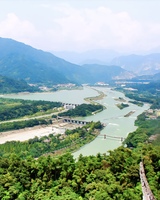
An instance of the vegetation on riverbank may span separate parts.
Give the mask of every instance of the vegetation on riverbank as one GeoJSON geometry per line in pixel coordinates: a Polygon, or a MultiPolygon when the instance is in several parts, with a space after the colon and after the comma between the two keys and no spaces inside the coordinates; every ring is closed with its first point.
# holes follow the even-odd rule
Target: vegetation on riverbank
{"type": "Polygon", "coordinates": [[[44,115],[50,113],[56,112],[59,110],[56,108],[60,108],[62,105],[62,103],[60,102],[41,101],[36,101],[26,100],[16,99],[0,98],[0,121],[3,121],[15,119],[24,117],[28,117],[39,116],[44,115]]]}
{"type": "Polygon", "coordinates": [[[132,103],[141,107],[145,104],[144,103],[139,101],[131,101],[130,99],[129,103],[132,103]]]}
{"type": "Polygon", "coordinates": [[[0,132],[3,132],[13,130],[18,130],[23,129],[28,127],[32,127],[40,125],[47,125],[52,124],[52,120],[50,119],[44,118],[46,119],[42,118],[40,119],[39,117],[38,119],[34,119],[17,121],[9,122],[1,123],[0,126],[0,132]]]}
{"type": "Polygon", "coordinates": [[[85,144],[91,142],[96,137],[99,132],[103,127],[101,123],[99,122],[91,122],[80,128],[80,127],[73,130],[66,130],[64,135],[59,135],[61,134],[55,135],[54,136],[54,132],[48,136],[44,136],[40,138],[36,137],[34,139],[30,139],[27,141],[22,142],[16,141],[7,142],[3,144],[0,145],[0,156],[4,157],[8,156],[11,152],[14,153],[20,157],[25,159],[28,157],[26,156],[38,157],[44,154],[51,153],[52,153],[52,155],[59,150],[62,150],[58,152],[60,153],[61,151],[61,154],[65,148],[65,152],[73,152],[73,150],[77,150],[78,149],[85,144]]]}
{"type": "Polygon", "coordinates": [[[127,144],[128,147],[134,147],[134,148],[138,146],[138,144],[146,142],[151,142],[160,145],[159,140],[160,142],[160,117],[158,113],[158,112],[160,108],[160,94],[156,84],[151,83],[146,85],[134,84],[129,83],[128,87],[132,87],[134,90],[129,91],[122,88],[118,88],[118,90],[123,91],[127,97],[132,98],[134,102],[138,102],[135,104],[139,104],[140,100],[142,103],[150,103],[150,110],[146,111],[140,115],[138,117],[136,121],[135,120],[135,125],[138,127],[137,130],[129,134],[125,141],[122,143],[127,144]],[[155,139],[153,141],[152,137],[153,138],[155,139]]]}
{"type": "Polygon", "coordinates": [[[98,92],[99,95],[94,97],[88,97],[83,100],[87,101],[92,104],[99,104],[96,102],[94,102],[102,99],[106,96],[102,91],[95,89],[94,90],[98,92]]]}
{"type": "MultiPolygon", "coordinates": [[[[5,144],[0,146],[1,157],[0,162],[0,199],[5,199],[48,200],[52,199],[61,200],[65,199],[72,200],[105,200],[103,199],[112,200],[116,199],[131,200],[138,200],[142,198],[142,192],[139,174],[139,163],[143,159],[146,174],[150,187],[156,199],[160,199],[160,162],[160,149],[158,137],[150,144],[147,143],[151,135],[159,135],[160,132],[159,117],[153,117],[154,111],[153,114],[145,113],[141,114],[136,121],[138,128],[137,130],[128,136],[128,138],[123,143],[128,145],[125,147],[121,146],[113,151],[109,151],[109,155],[103,154],[97,154],[97,156],[87,156],[87,157],[80,155],[76,161],[69,153],[58,156],[58,155],[65,152],[74,150],[78,148],[82,145],[92,140],[98,132],[90,131],[94,125],[92,124],[88,127],[84,127],[73,130],[67,130],[64,137],[59,135],[55,136],[51,135],[48,137],[36,138],[22,143],[18,142],[8,142],[5,144]],[[42,152],[45,152],[45,156],[39,156],[43,155],[42,152]],[[54,153],[47,156],[49,152],[54,153]],[[32,157],[40,157],[36,159],[32,157]],[[54,158],[52,155],[57,155],[54,158]]],[[[153,105],[155,107],[159,106],[157,98],[153,105]]],[[[100,122],[99,121],[95,128],[101,129],[100,122]]]]}
{"type": "Polygon", "coordinates": [[[127,107],[128,107],[130,106],[126,103],[122,103],[120,104],[116,104],[116,105],[119,109],[123,109],[127,107]]]}
{"type": "Polygon", "coordinates": [[[65,112],[61,102],[39,101],[24,100],[18,99],[14,99],[0,98],[0,106],[1,104],[0,113],[0,122],[1,120],[0,132],[4,132],[5,131],[22,129],[27,127],[31,127],[39,125],[43,125],[52,124],[52,117],[57,117],[57,112],[59,116],[76,117],[87,116],[103,110],[103,106],[101,105],[86,104],[82,104],[78,106],[74,109],[69,110],[65,112]],[[50,116],[48,115],[51,114],[50,116]]]}
{"type": "MultiPolygon", "coordinates": [[[[128,136],[123,143],[126,144],[127,144],[128,147],[137,147],[139,143],[150,142],[157,143],[156,141],[159,137],[160,139],[160,117],[155,118],[153,119],[149,119],[147,115],[147,112],[145,112],[138,116],[138,117],[136,121],[135,120],[135,125],[138,126],[137,130],[131,133],[130,132],[128,136]],[[158,135],[157,136],[153,142],[152,140],[151,142],[150,137],[154,135],[158,135]]],[[[159,146],[160,144],[160,143],[158,144],[159,146]]]]}
{"type": "Polygon", "coordinates": [[[58,116],[63,117],[61,116],[74,117],[83,117],[91,115],[96,112],[99,112],[103,110],[103,106],[102,105],[86,104],[82,104],[80,105],[75,107],[75,109],[71,109],[65,112],[59,113],[58,116]]]}

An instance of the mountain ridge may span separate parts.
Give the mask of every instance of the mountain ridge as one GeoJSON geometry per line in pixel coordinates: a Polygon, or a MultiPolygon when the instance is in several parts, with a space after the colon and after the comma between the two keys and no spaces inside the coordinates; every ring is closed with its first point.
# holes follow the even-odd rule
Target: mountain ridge
{"type": "Polygon", "coordinates": [[[106,82],[112,79],[113,76],[108,76],[107,73],[112,73],[107,70],[109,69],[115,71],[114,76],[117,76],[125,70],[120,68],[117,71],[117,66],[113,66],[101,65],[98,66],[95,72],[95,66],[91,64],[88,68],[86,67],[77,65],[69,62],[63,59],[57,57],[51,53],[36,49],[30,46],[14,40],[4,38],[0,38],[0,73],[1,75],[16,79],[23,79],[29,83],[37,83],[44,84],[42,83],[53,85],[51,84],[73,83],[80,84],[88,82],[93,83],[99,81],[104,81],[106,82]],[[106,79],[101,80],[101,76],[106,74],[106,79]],[[103,67],[103,72],[100,74],[98,69],[102,69],[103,67]]]}
{"type": "Polygon", "coordinates": [[[153,54],[144,55],[140,55],[132,54],[127,56],[123,56],[117,57],[112,60],[111,64],[114,64],[122,67],[122,68],[135,73],[137,75],[153,75],[160,72],[160,53],[151,53],[153,54]]]}

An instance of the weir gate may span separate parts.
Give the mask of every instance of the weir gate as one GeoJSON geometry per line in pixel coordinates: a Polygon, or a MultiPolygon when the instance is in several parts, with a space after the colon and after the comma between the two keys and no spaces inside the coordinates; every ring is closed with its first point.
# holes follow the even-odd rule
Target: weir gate
{"type": "Polygon", "coordinates": [[[62,104],[66,110],[67,109],[70,110],[70,109],[74,109],[81,104],[66,103],[62,103],[62,104]]]}
{"type": "Polygon", "coordinates": [[[77,120],[69,118],[67,118],[57,117],[57,121],[59,119],[63,121],[64,123],[77,124],[85,125],[89,123],[89,122],[81,120],[77,120]]]}

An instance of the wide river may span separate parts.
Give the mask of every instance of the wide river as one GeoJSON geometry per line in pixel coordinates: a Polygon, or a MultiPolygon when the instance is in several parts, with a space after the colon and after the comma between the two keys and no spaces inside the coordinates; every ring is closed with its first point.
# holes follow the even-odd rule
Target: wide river
{"type": "MultiPolygon", "coordinates": [[[[94,115],[82,118],[81,119],[88,121],[100,121],[105,124],[106,124],[105,128],[101,131],[100,135],[106,135],[122,137],[126,137],[128,133],[132,132],[138,128],[134,126],[134,122],[138,115],[149,108],[149,105],[145,104],[142,108],[134,104],[128,103],[130,106],[121,110],[115,105],[120,102],[116,100],[120,97],[128,101],[129,99],[125,97],[123,93],[118,92],[106,87],[99,87],[95,88],[85,87],[81,90],[64,90],[56,92],[48,93],[21,94],[15,95],[6,95],[2,97],[4,97],[24,99],[37,100],[60,101],[66,103],[78,103],[76,104],[86,103],[84,98],[89,97],[97,96],[98,92],[93,89],[96,89],[103,92],[107,95],[103,99],[98,101],[98,102],[107,108],[101,112],[94,115]],[[134,113],[128,117],[123,117],[131,111],[134,111],[134,113]]],[[[106,138],[105,140],[103,136],[98,136],[95,140],[88,144],[82,147],[81,149],[74,153],[74,156],[77,157],[81,154],[86,155],[96,155],[98,152],[103,153],[107,153],[108,150],[112,150],[118,147],[122,144],[121,141],[113,138],[106,138]]]]}

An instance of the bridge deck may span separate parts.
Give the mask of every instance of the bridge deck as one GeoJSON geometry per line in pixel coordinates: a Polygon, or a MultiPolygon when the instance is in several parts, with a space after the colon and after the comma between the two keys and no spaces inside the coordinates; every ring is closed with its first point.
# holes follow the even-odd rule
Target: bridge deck
{"type": "Polygon", "coordinates": [[[121,136],[114,136],[105,134],[101,134],[98,136],[101,136],[105,138],[106,140],[106,137],[112,139],[117,139],[122,141],[126,139],[125,138],[121,136]]]}

